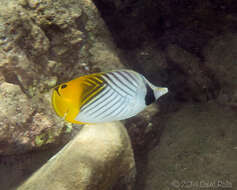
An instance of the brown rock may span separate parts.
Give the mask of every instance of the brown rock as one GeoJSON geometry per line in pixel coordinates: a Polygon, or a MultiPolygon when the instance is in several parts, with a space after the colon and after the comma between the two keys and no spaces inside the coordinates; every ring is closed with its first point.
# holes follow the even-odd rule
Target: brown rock
{"type": "Polygon", "coordinates": [[[48,111],[47,111],[46,103],[43,105],[41,105],[46,110],[39,110],[40,106],[41,103],[37,102],[37,105],[21,91],[20,86],[9,83],[4,82],[0,84],[0,145],[0,155],[19,154],[42,146],[46,144],[55,143],[58,137],[61,133],[61,130],[63,126],[63,123],[59,121],[56,123],[57,120],[54,117],[48,104],[48,111]]]}
{"type": "Polygon", "coordinates": [[[221,91],[219,96],[218,99],[221,104],[233,107],[233,108],[237,109],[237,61],[236,63],[237,57],[237,35],[229,33],[226,34],[215,38],[208,44],[208,45],[204,50],[204,54],[206,58],[206,65],[212,70],[214,75],[220,84],[221,88],[221,91]]]}
{"type": "Polygon", "coordinates": [[[103,123],[105,124],[91,125],[85,125],[77,136],[70,142],[59,152],[53,157],[49,161],[24,183],[17,190],[32,190],[30,189],[39,190],[45,189],[50,190],[91,190],[97,189],[102,190],[110,189],[120,178],[130,179],[127,182],[127,189],[131,189],[134,178],[135,164],[134,162],[133,153],[127,132],[123,125],[119,123],[103,123]]]}
{"type": "MultiPolygon", "coordinates": [[[[200,58],[199,58],[185,50],[175,45],[169,45],[166,50],[166,53],[167,57],[176,69],[181,71],[184,76],[185,80],[182,85],[177,87],[176,93],[183,94],[183,96],[186,96],[185,99],[191,99],[201,101],[206,101],[217,96],[218,90],[216,82],[212,77],[211,74],[212,74],[201,62],[200,58]]],[[[176,80],[181,80],[180,77],[176,80]]]]}
{"type": "Polygon", "coordinates": [[[50,97],[47,101],[44,95],[56,84],[90,72],[122,67],[110,35],[97,9],[93,3],[89,1],[84,1],[71,0],[66,2],[61,0],[53,1],[50,0],[42,1],[20,0],[22,1],[5,1],[0,7],[0,82],[4,85],[0,93],[4,96],[4,101],[0,102],[2,110],[0,111],[1,125],[0,139],[1,143],[0,154],[13,154],[22,153],[40,147],[43,145],[55,143],[58,138],[63,131],[62,128],[71,132],[71,128],[66,126],[56,115],[51,108],[50,97]]]}
{"type": "Polygon", "coordinates": [[[136,116],[123,121],[125,124],[128,130],[128,132],[132,140],[132,143],[135,153],[143,153],[154,147],[157,143],[159,139],[159,138],[156,137],[160,135],[163,128],[163,123],[160,122],[161,120],[159,116],[160,112],[158,107],[154,104],[150,105],[143,111],[136,116]]]}

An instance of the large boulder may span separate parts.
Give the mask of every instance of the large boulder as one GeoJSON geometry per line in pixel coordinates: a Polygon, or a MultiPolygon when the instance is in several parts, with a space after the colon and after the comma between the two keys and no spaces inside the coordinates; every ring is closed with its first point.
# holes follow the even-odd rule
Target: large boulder
{"type": "Polygon", "coordinates": [[[117,180],[125,179],[126,183],[126,188],[123,189],[131,190],[134,181],[135,173],[135,165],[130,140],[126,130],[121,123],[103,123],[105,124],[91,125],[85,125],[77,136],[70,142],[59,152],[54,156],[42,167],[37,171],[16,190],[40,190],[44,189],[51,190],[93,190],[97,189],[102,190],[106,190],[111,188],[119,181],[117,180]]]}
{"type": "Polygon", "coordinates": [[[72,125],[63,123],[59,118],[57,118],[50,105],[50,89],[57,84],[91,72],[119,68],[123,67],[118,57],[117,52],[110,35],[94,4],[89,1],[80,1],[72,0],[64,1],[60,0],[54,1],[51,0],[43,1],[21,0],[23,1],[3,1],[0,7],[0,81],[2,98],[0,102],[1,106],[0,116],[1,120],[0,127],[0,155],[18,154],[33,150],[47,144],[55,144],[62,141],[60,139],[65,133],[75,131],[72,125]]]}

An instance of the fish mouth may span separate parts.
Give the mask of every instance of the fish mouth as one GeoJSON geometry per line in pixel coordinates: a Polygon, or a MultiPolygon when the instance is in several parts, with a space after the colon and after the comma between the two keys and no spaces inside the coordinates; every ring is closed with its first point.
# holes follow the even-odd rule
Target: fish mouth
{"type": "Polygon", "coordinates": [[[164,87],[163,87],[159,89],[162,93],[162,95],[164,95],[168,93],[168,88],[164,87]]]}

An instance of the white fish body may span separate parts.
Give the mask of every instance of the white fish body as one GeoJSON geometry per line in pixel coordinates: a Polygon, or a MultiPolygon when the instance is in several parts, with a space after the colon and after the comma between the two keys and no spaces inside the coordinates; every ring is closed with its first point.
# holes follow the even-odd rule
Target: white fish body
{"type": "Polygon", "coordinates": [[[146,106],[150,104],[156,100],[161,96],[167,93],[169,89],[154,86],[142,75],[136,72],[129,70],[120,70],[103,73],[101,76],[103,80],[103,90],[96,94],[91,101],[89,101],[81,107],[80,111],[74,120],[86,123],[93,123],[108,122],[117,120],[121,120],[129,118],[137,114],[143,110],[146,106]]]}

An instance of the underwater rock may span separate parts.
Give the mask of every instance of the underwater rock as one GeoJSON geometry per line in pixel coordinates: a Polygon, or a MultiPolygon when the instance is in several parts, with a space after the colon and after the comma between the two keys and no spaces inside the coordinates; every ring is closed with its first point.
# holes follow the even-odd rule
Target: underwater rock
{"type": "Polygon", "coordinates": [[[216,81],[210,76],[210,72],[207,67],[203,64],[201,62],[200,58],[199,58],[185,50],[181,48],[176,45],[169,45],[166,50],[166,54],[169,61],[177,71],[181,72],[184,77],[182,81],[182,76],[175,80],[176,84],[177,82],[175,92],[180,95],[178,96],[183,96],[183,98],[188,100],[189,99],[199,101],[206,101],[210,99],[216,98],[219,89],[216,86],[216,81]]]}
{"type": "Polygon", "coordinates": [[[0,85],[0,144],[0,155],[20,154],[40,147],[47,144],[54,143],[58,138],[64,125],[59,120],[56,124],[56,120],[50,110],[50,108],[46,107],[46,103],[44,104],[40,103],[39,101],[35,102],[33,101],[24,94],[19,86],[10,83],[2,82],[0,85]],[[44,107],[44,111],[39,107],[44,107]],[[45,110],[48,109],[48,111],[45,110]]]}
{"type": "Polygon", "coordinates": [[[9,154],[20,151],[21,152],[28,148],[31,146],[29,142],[30,140],[28,135],[22,135],[26,132],[27,128],[26,123],[30,121],[32,116],[34,112],[34,109],[28,100],[27,96],[23,93],[18,85],[16,85],[4,82],[0,84],[0,100],[1,98],[0,105],[0,154],[9,154]]]}
{"type": "Polygon", "coordinates": [[[211,188],[234,188],[237,183],[237,175],[236,170],[237,162],[236,158],[237,154],[236,150],[237,148],[237,113],[229,108],[224,108],[213,101],[201,104],[192,104],[184,105],[178,112],[166,115],[166,126],[159,145],[148,153],[147,164],[143,169],[141,180],[137,182],[139,189],[151,190],[158,189],[181,189],[185,188],[192,189],[208,187],[211,188]]]}
{"type": "Polygon", "coordinates": [[[158,143],[159,139],[160,138],[156,138],[161,134],[163,128],[163,124],[161,121],[159,116],[160,112],[159,108],[155,104],[151,104],[153,105],[150,105],[143,111],[136,116],[128,119],[124,121],[126,127],[127,127],[129,135],[130,135],[132,143],[135,153],[143,153],[150,150],[151,149],[158,143]]]}
{"type": "Polygon", "coordinates": [[[232,33],[228,33],[226,34],[225,34],[215,38],[209,42],[207,46],[204,50],[203,53],[205,57],[205,63],[213,72],[213,74],[218,81],[220,85],[221,90],[218,98],[219,102],[223,105],[229,106],[233,108],[237,109],[237,53],[237,35],[232,33]]]}
{"type": "Polygon", "coordinates": [[[40,190],[44,189],[51,190],[96,190],[94,189],[106,190],[112,188],[115,183],[122,178],[126,178],[126,188],[123,189],[131,190],[135,174],[135,165],[130,140],[126,130],[122,124],[118,122],[114,123],[108,123],[92,125],[85,125],[76,137],[54,156],[42,167],[37,171],[16,190],[24,190],[29,189],[40,190]]]}
{"type": "Polygon", "coordinates": [[[19,1],[5,1],[0,6],[0,57],[5,59],[0,59],[0,68],[6,81],[16,84],[20,84],[23,88],[24,92],[33,97],[37,93],[47,91],[50,87],[44,81],[48,78],[52,77],[57,77],[60,83],[78,76],[96,71],[107,70],[124,67],[121,63],[117,54],[118,51],[115,46],[109,32],[106,27],[97,9],[93,3],[85,0],[81,1],[73,0],[64,1],[60,0],[52,1],[53,0],[42,1],[23,0],[19,1]],[[55,63],[53,67],[51,63],[55,63]]]}
{"type": "Polygon", "coordinates": [[[117,51],[113,43],[113,41],[98,11],[93,2],[84,0],[80,1],[74,0],[69,0],[65,1],[61,0],[51,1],[53,0],[41,1],[24,0],[26,1],[22,5],[28,12],[36,24],[38,26],[42,29],[50,42],[47,56],[47,60],[53,61],[57,62],[56,66],[49,71],[49,73],[55,73],[61,82],[66,80],[70,80],[75,77],[95,71],[108,70],[123,67],[118,58],[117,51]]]}
{"type": "Polygon", "coordinates": [[[2,144],[0,154],[15,154],[22,153],[49,144],[55,143],[59,135],[63,132],[62,127],[67,131],[68,127],[52,112],[50,100],[45,100],[45,96],[53,86],[58,83],[66,81],[78,76],[96,71],[107,70],[124,67],[120,62],[112,39],[97,9],[92,1],[82,0],[83,1],[71,0],[66,1],[60,0],[35,1],[27,0],[16,1],[3,1],[0,5],[0,76],[1,84],[6,82],[5,88],[1,89],[1,93],[6,93],[5,102],[1,102],[2,110],[1,117],[3,117],[1,126],[2,144]],[[14,96],[7,93],[9,88],[14,91],[14,96]],[[15,98],[21,99],[24,103],[20,104],[15,98]],[[11,120],[17,115],[19,119],[11,120]],[[7,103],[12,106],[7,107],[7,103]],[[4,113],[9,111],[9,115],[4,113]]]}
{"type": "Polygon", "coordinates": [[[130,51],[124,51],[123,54],[125,54],[126,59],[122,61],[138,72],[143,74],[147,79],[157,86],[166,86],[167,84],[168,77],[167,70],[168,66],[164,51],[158,48],[156,44],[154,43],[145,43],[142,47],[129,50],[130,51]]]}
{"type": "Polygon", "coordinates": [[[0,72],[4,77],[6,81],[15,84],[21,85],[22,89],[27,93],[34,80],[39,81],[43,75],[41,70],[40,65],[35,64],[36,60],[42,64],[47,63],[47,54],[49,46],[49,41],[42,29],[34,23],[31,18],[27,11],[22,8],[18,3],[18,1],[9,1],[5,4],[0,6],[0,24],[1,22],[0,31],[0,72]],[[41,73],[42,75],[37,74],[41,73]]]}

